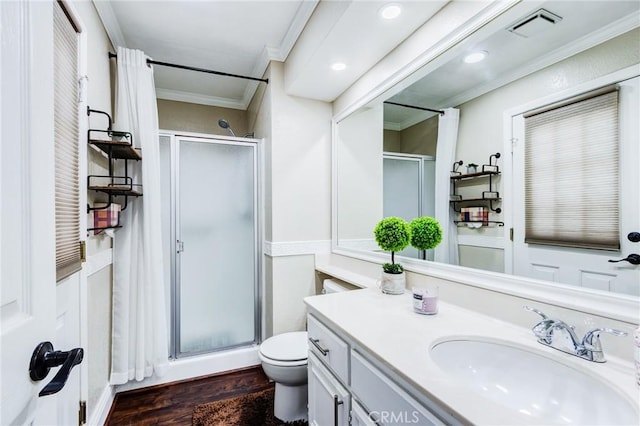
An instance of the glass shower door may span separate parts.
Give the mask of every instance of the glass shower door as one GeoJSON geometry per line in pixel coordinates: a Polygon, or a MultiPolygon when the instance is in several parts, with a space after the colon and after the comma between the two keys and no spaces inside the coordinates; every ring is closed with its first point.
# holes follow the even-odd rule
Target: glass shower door
{"type": "MultiPolygon", "coordinates": [[[[421,215],[421,159],[404,157],[393,157],[386,154],[383,158],[383,217],[396,216],[409,221],[421,215]]],[[[397,254],[402,256],[418,258],[420,253],[414,248],[409,246],[397,254]]]]}
{"type": "Polygon", "coordinates": [[[258,257],[257,252],[257,150],[255,144],[193,138],[177,137],[176,232],[176,283],[174,296],[176,300],[175,342],[176,356],[214,351],[254,343],[257,336],[258,257]]]}

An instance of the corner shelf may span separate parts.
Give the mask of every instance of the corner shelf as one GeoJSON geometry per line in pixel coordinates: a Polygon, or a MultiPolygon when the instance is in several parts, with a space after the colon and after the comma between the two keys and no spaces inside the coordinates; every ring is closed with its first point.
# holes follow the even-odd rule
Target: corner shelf
{"type": "Polygon", "coordinates": [[[133,135],[129,132],[112,130],[112,119],[108,113],[87,107],[87,115],[94,113],[106,116],[108,120],[107,129],[88,129],[88,143],[106,154],[108,159],[108,175],[88,175],[87,189],[104,193],[109,196],[105,206],[99,207],[86,206],[89,212],[109,209],[114,202],[116,197],[123,197],[122,205],[117,217],[117,224],[113,226],[87,228],[87,231],[97,231],[108,229],[121,228],[120,221],[120,213],[127,208],[129,197],[139,197],[143,195],[142,185],[134,184],[129,174],[128,160],[138,161],[142,159],[141,152],[133,147],[133,135]],[[114,169],[116,160],[124,160],[124,175],[115,175],[114,169]]]}
{"type": "MultiPolygon", "coordinates": [[[[451,188],[450,203],[455,212],[461,212],[461,204],[471,207],[488,207],[490,211],[498,214],[502,212],[501,207],[495,207],[494,203],[501,203],[502,199],[498,191],[494,191],[494,179],[501,175],[497,161],[500,156],[500,152],[489,156],[489,164],[483,164],[481,171],[464,174],[457,171],[457,167],[463,164],[462,160],[455,162],[450,173],[451,188]],[[459,182],[465,180],[472,180],[488,178],[488,190],[482,192],[480,197],[464,198],[457,193],[459,182]]],[[[496,225],[499,226],[504,226],[503,222],[499,221],[481,220],[461,221],[453,220],[456,225],[471,223],[480,223],[484,226],[496,225]]]]}

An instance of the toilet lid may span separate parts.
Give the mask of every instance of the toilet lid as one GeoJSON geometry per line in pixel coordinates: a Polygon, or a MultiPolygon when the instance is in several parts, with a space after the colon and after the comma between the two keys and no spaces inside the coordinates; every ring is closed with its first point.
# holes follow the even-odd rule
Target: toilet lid
{"type": "Polygon", "coordinates": [[[289,332],[270,337],[260,345],[260,352],[266,357],[274,360],[283,361],[294,361],[307,359],[308,355],[307,332],[289,332]]]}

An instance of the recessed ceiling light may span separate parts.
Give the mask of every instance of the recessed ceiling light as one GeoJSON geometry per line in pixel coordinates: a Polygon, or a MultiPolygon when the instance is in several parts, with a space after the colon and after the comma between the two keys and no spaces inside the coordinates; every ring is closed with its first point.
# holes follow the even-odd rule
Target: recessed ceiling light
{"type": "Polygon", "coordinates": [[[346,64],[341,62],[336,62],[332,64],[331,65],[331,69],[332,69],[336,71],[341,71],[345,69],[346,69],[346,64]]]}
{"type": "Polygon", "coordinates": [[[398,17],[402,13],[402,9],[400,5],[396,3],[390,3],[385,5],[379,10],[379,14],[382,18],[387,19],[394,19],[398,17]]]}
{"type": "Polygon", "coordinates": [[[478,51],[469,54],[464,57],[463,61],[470,64],[479,62],[483,60],[488,56],[488,52],[486,51],[478,51]]]}

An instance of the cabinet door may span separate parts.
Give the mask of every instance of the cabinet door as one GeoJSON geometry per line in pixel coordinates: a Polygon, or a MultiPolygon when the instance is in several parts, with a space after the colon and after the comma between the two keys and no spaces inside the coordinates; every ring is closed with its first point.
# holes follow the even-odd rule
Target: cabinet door
{"type": "Polygon", "coordinates": [[[308,360],[309,426],[345,426],[349,425],[350,399],[350,394],[318,359],[310,352],[308,360]]]}

